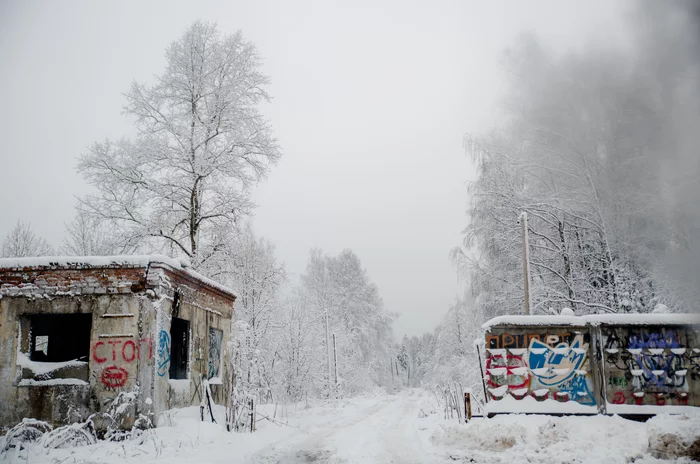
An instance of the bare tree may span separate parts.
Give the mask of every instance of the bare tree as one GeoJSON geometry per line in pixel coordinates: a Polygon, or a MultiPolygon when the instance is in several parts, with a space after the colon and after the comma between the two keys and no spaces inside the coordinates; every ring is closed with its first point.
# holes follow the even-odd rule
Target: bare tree
{"type": "Polygon", "coordinates": [[[109,242],[109,236],[99,222],[85,213],[84,209],[78,208],[76,216],[71,222],[66,224],[66,231],[67,235],[61,247],[61,252],[67,255],[80,256],[95,256],[116,254],[121,251],[117,249],[109,242]]]}
{"type": "Polygon", "coordinates": [[[27,222],[18,219],[17,224],[6,237],[2,245],[1,253],[3,257],[28,257],[54,255],[54,251],[51,245],[42,238],[37,236],[31,229],[31,225],[27,222]]]}
{"type": "Polygon", "coordinates": [[[134,83],[126,95],[125,113],[136,118],[136,138],[94,144],[80,159],[77,170],[99,191],[82,199],[81,206],[92,217],[108,225],[118,239],[115,244],[123,250],[154,249],[186,255],[197,268],[231,242],[231,232],[240,218],[251,210],[250,189],[264,177],[281,154],[268,123],[259,112],[258,105],[270,99],[265,89],[270,80],[260,71],[261,59],[254,45],[244,39],[240,32],[221,37],[214,25],[195,21],[181,37],[166,49],[166,71],[151,85],[134,83]]]}

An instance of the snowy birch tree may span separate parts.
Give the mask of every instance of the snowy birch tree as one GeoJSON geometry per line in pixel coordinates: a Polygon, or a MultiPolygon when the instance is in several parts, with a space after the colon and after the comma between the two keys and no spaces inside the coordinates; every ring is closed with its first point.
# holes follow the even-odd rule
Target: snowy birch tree
{"type": "Polygon", "coordinates": [[[114,231],[115,246],[126,251],[153,249],[188,256],[194,267],[199,268],[229,244],[235,226],[253,207],[250,197],[251,188],[267,174],[270,166],[278,160],[281,153],[268,123],[259,112],[259,104],[270,99],[266,90],[269,80],[260,70],[261,58],[254,45],[237,32],[222,37],[214,25],[196,21],[166,51],[166,70],[151,84],[134,83],[126,95],[125,113],[135,118],[137,133],[134,138],[96,143],[79,159],[78,170],[98,191],[81,199],[81,206],[90,216],[114,231]]]}

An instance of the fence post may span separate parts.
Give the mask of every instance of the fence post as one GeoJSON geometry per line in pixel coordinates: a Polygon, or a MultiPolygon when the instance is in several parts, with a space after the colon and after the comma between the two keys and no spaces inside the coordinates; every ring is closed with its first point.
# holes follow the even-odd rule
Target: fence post
{"type": "Polygon", "coordinates": [[[465,391],[464,395],[465,419],[465,423],[468,423],[469,419],[470,421],[472,416],[471,406],[471,402],[470,393],[465,391]]]}

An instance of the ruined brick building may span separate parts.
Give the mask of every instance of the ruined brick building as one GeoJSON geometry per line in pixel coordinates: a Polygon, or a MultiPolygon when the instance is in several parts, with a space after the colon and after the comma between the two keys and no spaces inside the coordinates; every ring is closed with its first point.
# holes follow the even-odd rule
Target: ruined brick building
{"type": "Polygon", "coordinates": [[[235,295],[231,290],[207,279],[172,259],[162,256],[123,256],[119,257],[88,257],[0,259],[0,427],[12,426],[25,416],[60,423],[82,420],[94,412],[103,412],[120,392],[139,392],[128,416],[131,421],[140,414],[151,413],[157,424],[160,411],[200,403],[204,379],[208,381],[215,401],[222,405],[228,392],[229,364],[226,342],[229,338],[235,295]]]}

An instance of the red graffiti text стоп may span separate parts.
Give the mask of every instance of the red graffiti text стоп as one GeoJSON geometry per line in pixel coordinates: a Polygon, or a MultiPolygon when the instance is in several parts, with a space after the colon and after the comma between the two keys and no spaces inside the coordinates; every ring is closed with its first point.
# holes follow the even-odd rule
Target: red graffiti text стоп
{"type": "MultiPolygon", "coordinates": [[[[106,362],[110,359],[109,348],[106,347],[107,344],[111,346],[111,361],[115,362],[119,359],[129,363],[141,358],[144,344],[148,344],[147,359],[153,358],[153,341],[149,338],[143,338],[137,343],[132,340],[110,340],[106,342],[100,341],[93,344],[92,351],[92,359],[96,362],[101,364],[106,362]]],[[[145,356],[145,349],[143,353],[145,356]]]]}

